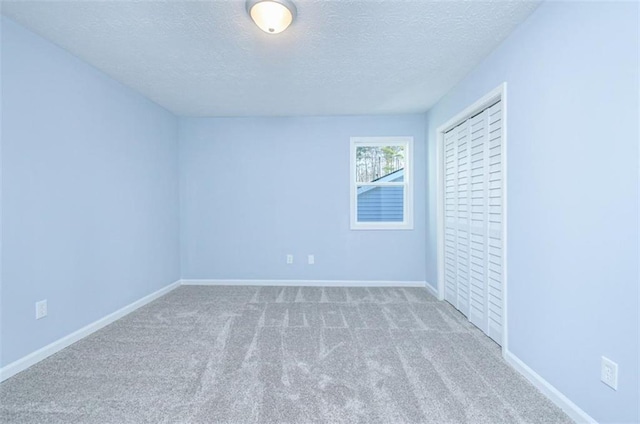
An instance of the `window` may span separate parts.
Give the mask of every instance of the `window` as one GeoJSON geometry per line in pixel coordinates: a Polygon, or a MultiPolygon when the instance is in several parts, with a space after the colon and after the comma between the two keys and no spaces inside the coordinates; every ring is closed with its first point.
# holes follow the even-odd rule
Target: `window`
{"type": "Polygon", "coordinates": [[[351,229],[413,229],[413,202],[412,159],[413,137],[351,137],[351,229]]]}

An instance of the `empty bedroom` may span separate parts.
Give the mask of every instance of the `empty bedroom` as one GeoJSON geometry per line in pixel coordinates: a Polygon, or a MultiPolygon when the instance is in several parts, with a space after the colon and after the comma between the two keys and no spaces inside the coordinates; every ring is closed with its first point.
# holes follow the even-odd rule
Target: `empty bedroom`
{"type": "Polygon", "coordinates": [[[1,0],[0,9],[0,422],[14,424],[77,423],[376,423],[489,424],[640,423],[640,5],[637,1],[359,0],[56,1],[1,0]]]}

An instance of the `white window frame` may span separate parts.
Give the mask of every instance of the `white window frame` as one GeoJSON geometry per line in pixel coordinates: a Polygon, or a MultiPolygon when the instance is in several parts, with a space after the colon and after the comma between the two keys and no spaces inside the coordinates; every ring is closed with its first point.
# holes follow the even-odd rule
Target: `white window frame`
{"type": "Polygon", "coordinates": [[[413,179],[413,137],[409,136],[399,136],[395,137],[350,137],[350,226],[351,230],[412,230],[414,226],[413,221],[413,192],[414,188],[413,179]],[[406,154],[403,182],[388,182],[364,183],[356,181],[356,151],[357,147],[379,147],[382,146],[400,146],[404,147],[406,154]],[[357,217],[357,188],[362,185],[377,186],[404,186],[403,211],[403,222],[358,222],[357,217]]]}

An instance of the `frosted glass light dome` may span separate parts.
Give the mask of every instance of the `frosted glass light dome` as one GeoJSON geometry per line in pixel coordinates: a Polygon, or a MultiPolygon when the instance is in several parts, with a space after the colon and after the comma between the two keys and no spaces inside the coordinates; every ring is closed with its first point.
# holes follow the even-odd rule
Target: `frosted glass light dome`
{"type": "Polygon", "coordinates": [[[265,32],[271,34],[277,34],[282,32],[292,23],[296,13],[296,7],[290,0],[247,0],[246,7],[249,14],[257,26],[265,32]]]}

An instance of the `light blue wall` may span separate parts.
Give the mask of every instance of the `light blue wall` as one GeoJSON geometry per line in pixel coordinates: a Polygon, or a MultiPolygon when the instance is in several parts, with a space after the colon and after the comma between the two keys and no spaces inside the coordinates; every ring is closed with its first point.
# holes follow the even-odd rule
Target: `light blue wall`
{"type": "Polygon", "coordinates": [[[639,385],[638,218],[638,141],[639,137],[638,4],[617,2],[550,2],[544,4],[497,49],[497,50],[428,113],[429,147],[428,281],[436,281],[435,131],[439,126],[505,80],[508,84],[508,285],[509,349],[518,357],[600,423],[638,422],[639,385]],[[603,354],[619,364],[619,388],[617,393],[600,382],[600,358],[603,354]]]}
{"type": "Polygon", "coordinates": [[[2,213],[2,366],[9,363],[179,279],[178,181],[177,120],[173,115],[67,53],[9,20],[2,18],[2,213]],[[41,299],[48,299],[49,316],[36,322],[34,303],[41,299]]]}
{"type": "Polygon", "coordinates": [[[425,115],[400,116],[277,118],[197,118],[181,119],[181,211],[182,277],[190,279],[327,279],[350,280],[424,280],[425,233],[425,160],[425,115]],[[349,217],[349,145],[351,136],[395,136],[414,136],[415,162],[415,229],[395,231],[351,231],[349,217]],[[289,253],[295,254],[294,265],[286,265],[284,256],[289,253]],[[306,254],[315,254],[316,265],[306,265],[306,254]]]}

